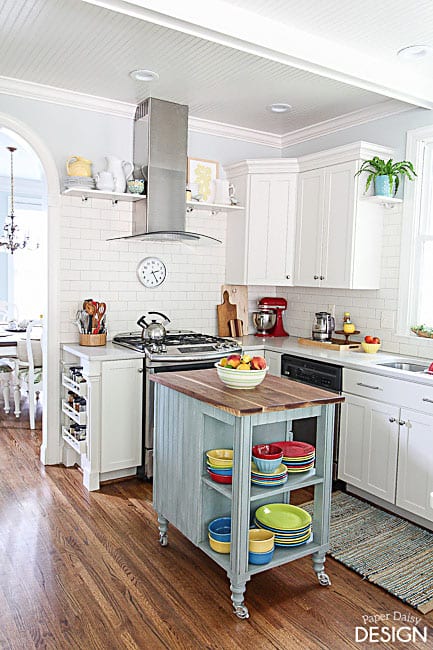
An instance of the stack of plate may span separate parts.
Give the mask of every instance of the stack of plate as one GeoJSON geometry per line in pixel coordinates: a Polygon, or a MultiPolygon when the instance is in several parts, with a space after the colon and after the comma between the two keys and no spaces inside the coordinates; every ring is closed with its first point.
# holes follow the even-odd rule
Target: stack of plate
{"type": "Polygon", "coordinates": [[[315,463],[315,447],[312,445],[304,442],[294,441],[283,441],[275,443],[275,444],[283,449],[283,455],[282,462],[287,468],[287,472],[302,472],[307,471],[313,468],[315,463]]]}
{"type": "Polygon", "coordinates": [[[259,472],[256,464],[252,460],[251,465],[251,480],[252,484],[257,485],[263,486],[272,487],[284,484],[288,480],[287,472],[287,468],[281,463],[278,468],[271,473],[265,473],[259,472]]]}
{"type": "Polygon", "coordinates": [[[84,190],[95,189],[95,182],[94,178],[90,177],[72,176],[67,176],[64,180],[64,184],[66,189],[79,189],[84,190]]]}
{"type": "Polygon", "coordinates": [[[275,536],[275,546],[287,547],[290,546],[298,546],[307,543],[312,539],[311,532],[312,519],[310,514],[301,508],[293,505],[280,503],[274,503],[261,506],[255,511],[255,524],[259,527],[273,532],[275,536]]]}
{"type": "Polygon", "coordinates": [[[232,482],[233,452],[231,449],[216,449],[214,450],[210,450],[206,452],[207,459],[206,462],[206,469],[209,476],[212,480],[218,483],[229,484],[233,483],[232,482]]]}

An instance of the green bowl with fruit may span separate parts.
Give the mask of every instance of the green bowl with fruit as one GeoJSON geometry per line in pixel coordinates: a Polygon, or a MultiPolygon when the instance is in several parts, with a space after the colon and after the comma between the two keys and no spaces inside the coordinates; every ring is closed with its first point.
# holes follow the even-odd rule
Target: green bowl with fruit
{"type": "Polygon", "coordinates": [[[235,389],[252,389],[259,385],[264,379],[268,370],[265,358],[259,356],[255,357],[244,354],[242,355],[231,355],[218,361],[215,365],[219,379],[226,385],[235,389]]]}

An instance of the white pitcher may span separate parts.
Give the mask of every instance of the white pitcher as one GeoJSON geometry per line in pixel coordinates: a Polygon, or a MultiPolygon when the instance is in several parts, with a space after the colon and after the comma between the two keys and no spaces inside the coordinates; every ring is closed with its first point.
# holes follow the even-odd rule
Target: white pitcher
{"type": "Polygon", "coordinates": [[[108,171],[101,171],[95,174],[96,188],[99,190],[112,192],[114,189],[114,181],[113,174],[108,171]]]}
{"type": "Polygon", "coordinates": [[[133,171],[133,164],[127,161],[123,161],[112,155],[106,155],[107,165],[107,169],[112,175],[114,179],[114,192],[125,193],[126,189],[126,183],[129,178],[131,178],[133,171]],[[125,169],[128,165],[130,167],[129,171],[125,169]]]}

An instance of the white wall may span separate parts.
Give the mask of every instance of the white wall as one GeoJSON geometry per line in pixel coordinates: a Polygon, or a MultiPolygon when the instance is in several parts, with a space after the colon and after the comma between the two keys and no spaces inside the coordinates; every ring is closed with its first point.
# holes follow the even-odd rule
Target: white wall
{"type": "MultiPolygon", "coordinates": [[[[343,312],[350,311],[354,322],[363,335],[370,334],[379,336],[382,340],[382,348],[387,351],[430,358],[433,352],[432,342],[415,336],[399,337],[395,336],[395,328],[389,326],[390,321],[397,324],[398,291],[400,263],[402,212],[400,207],[384,211],[384,233],[382,253],[381,289],[376,291],[330,290],[315,288],[289,288],[284,291],[288,302],[286,324],[291,335],[311,336],[311,326],[315,311],[323,310],[328,311],[329,305],[336,305],[337,328],[341,327],[343,312]]],[[[395,160],[405,159],[406,135],[408,130],[431,124],[433,123],[433,113],[423,109],[414,109],[404,113],[340,131],[336,133],[311,140],[284,150],[284,157],[308,154],[361,140],[392,147],[396,150],[395,160]]]]}

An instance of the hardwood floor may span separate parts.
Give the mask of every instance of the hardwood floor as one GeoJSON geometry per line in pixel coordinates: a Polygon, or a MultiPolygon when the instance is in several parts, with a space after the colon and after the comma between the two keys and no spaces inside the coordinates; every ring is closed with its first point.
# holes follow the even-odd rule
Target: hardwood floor
{"type": "Polygon", "coordinates": [[[428,643],[361,644],[355,642],[355,626],[363,626],[362,616],[397,612],[418,617],[417,612],[331,559],[327,559],[327,570],[332,580],[332,587],[320,587],[308,558],[254,576],[247,586],[246,599],[251,618],[242,622],[232,614],[228,579],[224,572],[173,528],[169,528],[169,545],[162,549],[158,543],[157,522],[151,503],[151,485],[134,480],[104,486],[99,492],[87,493],[83,487],[80,472],[76,468],[43,467],[38,460],[40,429],[32,433],[28,429],[27,412],[18,419],[0,414],[0,649],[7,650],[40,648],[89,650],[220,649],[244,648],[289,650],[340,649],[384,646],[395,648],[433,648],[433,613],[422,617],[417,627],[430,626],[428,643]]]}

